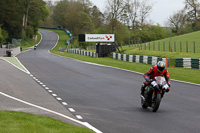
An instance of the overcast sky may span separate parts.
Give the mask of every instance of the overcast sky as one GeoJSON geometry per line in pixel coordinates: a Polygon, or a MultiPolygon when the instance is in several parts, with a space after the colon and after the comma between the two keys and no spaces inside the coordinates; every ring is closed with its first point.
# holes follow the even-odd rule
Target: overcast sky
{"type": "MultiPolygon", "coordinates": [[[[154,3],[153,7],[152,12],[151,12],[149,17],[148,20],[152,20],[154,24],[158,23],[162,25],[163,26],[165,26],[164,23],[169,17],[171,15],[177,11],[183,9],[184,5],[184,1],[186,0],[147,0],[151,3],[154,3]]],[[[104,8],[107,0],[89,0],[95,5],[102,11],[106,10],[104,8]]]]}
{"type": "MultiPolygon", "coordinates": [[[[148,20],[153,20],[151,21],[155,24],[158,23],[162,25],[163,26],[165,26],[164,23],[169,17],[171,15],[179,10],[183,9],[184,5],[184,1],[186,0],[147,0],[151,3],[154,3],[153,7],[152,12],[151,12],[149,17],[148,20]]],[[[97,6],[103,13],[104,11],[105,5],[107,0],[90,0],[93,4],[97,6]]],[[[59,1],[57,0],[50,0],[53,1],[59,1]]],[[[49,0],[45,0],[47,1],[49,0]]]]}

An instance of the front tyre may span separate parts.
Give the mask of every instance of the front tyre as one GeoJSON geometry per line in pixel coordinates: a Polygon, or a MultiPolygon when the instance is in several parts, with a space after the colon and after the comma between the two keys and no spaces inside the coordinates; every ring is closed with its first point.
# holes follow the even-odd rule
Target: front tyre
{"type": "Polygon", "coordinates": [[[145,99],[142,95],[141,98],[141,104],[142,108],[146,109],[148,107],[146,103],[145,104],[145,99]]]}
{"type": "Polygon", "coordinates": [[[157,93],[155,98],[153,99],[152,100],[152,111],[155,112],[158,110],[161,100],[161,94],[159,93],[157,93]]]}

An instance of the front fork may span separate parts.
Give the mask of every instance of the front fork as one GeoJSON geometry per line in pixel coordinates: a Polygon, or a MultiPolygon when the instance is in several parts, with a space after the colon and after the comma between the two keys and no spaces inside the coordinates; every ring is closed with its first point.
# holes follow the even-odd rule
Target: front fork
{"type": "Polygon", "coordinates": [[[161,98],[163,98],[165,92],[161,90],[162,91],[157,91],[153,90],[152,97],[153,101],[154,100],[156,96],[156,92],[157,93],[161,94],[161,98]]]}
{"type": "Polygon", "coordinates": [[[162,91],[157,91],[155,88],[151,87],[147,87],[148,91],[146,92],[148,92],[147,97],[147,99],[153,101],[151,100],[155,100],[156,94],[156,93],[160,93],[161,95],[161,99],[164,95],[164,91],[160,90],[162,91]]]}

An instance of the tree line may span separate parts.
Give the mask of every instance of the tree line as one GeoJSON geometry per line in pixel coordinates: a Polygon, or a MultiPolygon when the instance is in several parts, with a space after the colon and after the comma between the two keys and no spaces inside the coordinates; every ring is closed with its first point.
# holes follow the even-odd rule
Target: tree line
{"type": "Polygon", "coordinates": [[[48,16],[49,12],[47,7],[46,6],[46,2],[45,2],[42,0],[0,0],[0,42],[4,42],[6,41],[11,42],[11,41],[13,38],[26,40],[24,39],[32,38],[36,33],[40,24],[41,20],[43,20],[48,16]]]}
{"type": "Polygon", "coordinates": [[[134,38],[138,40],[142,39],[146,41],[154,40],[164,38],[167,34],[166,30],[158,25],[153,26],[148,23],[147,19],[152,9],[153,3],[151,3],[147,0],[106,0],[106,8],[105,12],[100,11],[90,0],[61,0],[63,1],[58,1],[56,5],[54,5],[48,0],[47,5],[50,11],[50,16],[48,17],[48,21],[42,23],[42,26],[46,26],[53,27],[61,26],[70,30],[75,37],[79,34],[91,33],[102,34],[108,33],[115,34],[117,41],[127,43],[130,38],[134,38]]]}
{"type": "Polygon", "coordinates": [[[182,34],[194,31],[200,30],[200,1],[198,0],[185,0],[184,3],[184,8],[176,12],[170,16],[166,23],[168,25],[171,27],[172,27],[173,33],[178,34],[182,34]]]}
{"type": "Polygon", "coordinates": [[[198,30],[200,29],[200,4],[199,0],[185,0],[184,2],[185,6],[184,9],[173,14],[166,21],[166,26],[164,27],[158,24],[154,25],[152,23],[148,18],[151,13],[153,9],[154,3],[148,0],[107,0],[105,4],[105,11],[103,12],[99,9],[89,0],[65,0],[57,1],[55,5],[51,1],[35,0],[0,0],[0,42],[7,41],[11,41],[12,38],[16,38],[23,39],[32,38],[38,29],[39,26],[54,27],[60,26],[70,30],[74,37],[76,37],[80,34],[93,33],[99,34],[103,34],[108,33],[115,34],[117,40],[116,41],[128,44],[132,40],[145,42],[157,40],[179,34],[182,34],[198,30]]]}
{"type": "MultiPolygon", "coordinates": [[[[166,25],[167,26],[163,27],[158,24],[154,26],[151,21],[148,20],[149,15],[150,15],[153,8],[154,3],[152,3],[147,0],[107,0],[105,4],[106,11],[102,12],[89,0],[61,0],[63,1],[58,1],[56,5],[54,5],[48,0],[47,5],[50,11],[50,15],[48,18],[48,22],[43,22],[42,25],[47,26],[53,27],[62,26],[66,28],[71,31],[74,36],[77,36],[78,34],[93,33],[100,34],[107,33],[111,33],[115,34],[118,42],[128,43],[132,40],[135,40],[145,42],[157,40],[161,39],[175,35],[182,34],[200,29],[200,23],[199,18],[200,8],[198,0],[185,0],[185,5],[184,9],[173,14],[166,21],[166,25]]],[[[166,8],[162,10],[167,10],[166,8]]]]}

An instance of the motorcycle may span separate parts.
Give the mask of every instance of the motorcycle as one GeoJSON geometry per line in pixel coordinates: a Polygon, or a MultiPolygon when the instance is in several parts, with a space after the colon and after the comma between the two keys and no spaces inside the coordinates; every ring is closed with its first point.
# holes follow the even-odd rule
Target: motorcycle
{"type": "Polygon", "coordinates": [[[165,78],[161,77],[162,76],[158,76],[154,78],[156,79],[154,80],[152,80],[150,85],[146,87],[144,92],[144,96],[141,95],[141,106],[144,108],[151,107],[153,112],[156,112],[158,109],[160,105],[161,100],[163,97],[166,89],[169,87],[167,83],[166,82],[165,78]]]}

